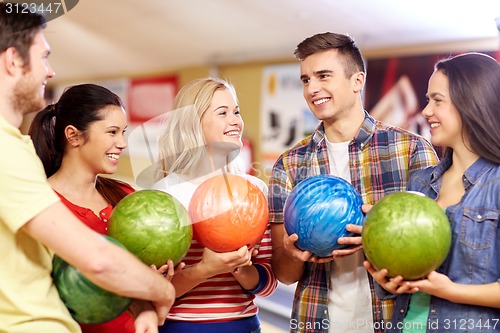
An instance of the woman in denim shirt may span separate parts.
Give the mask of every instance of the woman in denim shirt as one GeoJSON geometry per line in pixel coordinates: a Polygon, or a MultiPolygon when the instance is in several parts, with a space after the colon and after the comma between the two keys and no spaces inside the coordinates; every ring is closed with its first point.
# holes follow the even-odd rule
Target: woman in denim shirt
{"type": "MultiPolygon", "coordinates": [[[[477,53],[468,53],[437,62],[428,86],[428,103],[422,113],[430,125],[433,145],[447,147],[444,159],[437,165],[415,172],[410,178],[407,188],[413,191],[419,191],[432,198],[445,210],[452,228],[452,242],[450,251],[445,261],[438,270],[430,273],[425,279],[414,281],[404,281],[401,276],[387,279],[385,268],[377,272],[367,261],[364,265],[377,282],[386,290],[393,294],[397,294],[392,322],[387,324],[387,332],[500,332],[500,124],[500,64],[494,59],[486,55],[477,53]]],[[[394,297],[388,293],[385,297],[394,297]]]]}

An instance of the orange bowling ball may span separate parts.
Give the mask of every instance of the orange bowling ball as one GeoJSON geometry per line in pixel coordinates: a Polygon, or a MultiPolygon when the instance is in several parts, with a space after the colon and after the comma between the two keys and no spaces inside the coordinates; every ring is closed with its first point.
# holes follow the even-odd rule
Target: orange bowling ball
{"type": "Polygon", "coordinates": [[[217,252],[225,252],[234,251],[246,245],[250,248],[260,242],[267,227],[269,214],[266,197],[258,187],[244,177],[231,174],[225,174],[212,177],[204,181],[195,191],[189,205],[189,212],[193,225],[193,238],[205,247],[217,252]]]}

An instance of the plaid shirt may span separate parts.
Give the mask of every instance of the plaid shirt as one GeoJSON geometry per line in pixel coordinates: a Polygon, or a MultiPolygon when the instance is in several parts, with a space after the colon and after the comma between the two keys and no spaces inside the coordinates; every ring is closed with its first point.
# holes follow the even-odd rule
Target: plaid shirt
{"type": "MultiPolygon", "coordinates": [[[[404,191],[411,172],[436,164],[438,159],[433,147],[422,137],[405,130],[383,124],[365,112],[365,119],[357,135],[349,144],[349,160],[352,185],[358,190],[366,204],[373,204],[389,193],[404,191]]],[[[269,184],[269,206],[271,223],[283,223],[283,209],[285,201],[292,188],[305,178],[320,174],[330,174],[323,123],[312,134],[281,155],[274,165],[269,184]]],[[[328,293],[330,282],[330,264],[315,264],[306,262],[304,274],[298,282],[295,294],[290,328],[292,332],[328,332],[329,323],[328,302],[328,293]]],[[[372,277],[367,273],[369,277],[373,306],[374,332],[383,332],[385,325],[391,316],[393,307],[392,300],[379,301],[375,294],[372,277]]]]}

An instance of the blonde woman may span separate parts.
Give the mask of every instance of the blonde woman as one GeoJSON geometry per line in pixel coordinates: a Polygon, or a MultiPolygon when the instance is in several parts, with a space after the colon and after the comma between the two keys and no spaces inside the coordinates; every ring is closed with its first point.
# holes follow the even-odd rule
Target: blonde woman
{"type": "MultiPolygon", "coordinates": [[[[239,166],[238,154],[241,147],[244,123],[241,117],[236,94],[234,87],[227,82],[219,79],[206,78],[192,81],[180,90],[174,101],[174,109],[168,115],[164,130],[159,138],[159,167],[157,171],[157,181],[153,187],[172,194],[187,208],[195,190],[203,181],[217,174],[226,173],[242,174],[259,187],[266,194],[267,188],[264,182],[257,178],[244,174],[239,166]]],[[[185,258],[186,267],[174,275],[172,281],[176,291],[177,299],[168,316],[165,325],[160,328],[160,332],[194,332],[241,333],[260,332],[260,324],[257,315],[258,309],[253,301],[256,295],[265,297],[273,293],[278,285],[270,266],[271,254],[270,228],[268,227],[260,243],[253,248],[242,247],[234,252],[218,253],[203,247],[194,240],[185,258]]]]}

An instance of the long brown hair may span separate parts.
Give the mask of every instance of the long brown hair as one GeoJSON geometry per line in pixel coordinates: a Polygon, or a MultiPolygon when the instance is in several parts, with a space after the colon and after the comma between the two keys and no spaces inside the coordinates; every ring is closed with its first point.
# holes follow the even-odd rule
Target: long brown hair
{"type": "Polygon", "coordinates": [[[453,103],[459,112],[462,122],[462,135],[468,138],[471,150],[486,159],[496,164],[500,164],[500,64],[493,58],[485,54],[472,52],[459,55],[451,58],[438,61],[435,66],[435,70],[439,70],[447,76],[449,83],[450,96],[453,103]]]}

